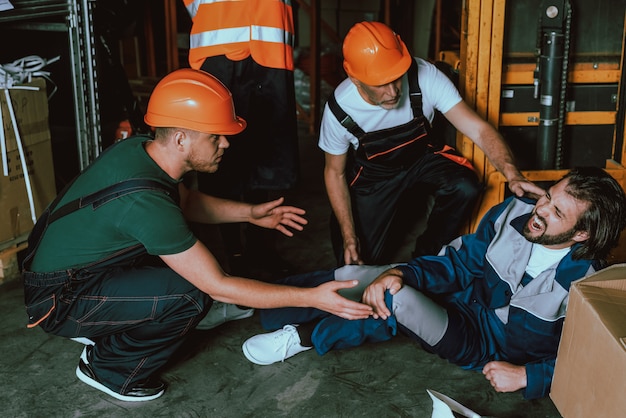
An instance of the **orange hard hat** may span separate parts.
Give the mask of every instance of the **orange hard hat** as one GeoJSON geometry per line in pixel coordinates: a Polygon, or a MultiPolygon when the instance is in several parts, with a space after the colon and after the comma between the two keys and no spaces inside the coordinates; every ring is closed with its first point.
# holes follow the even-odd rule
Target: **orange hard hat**
{"type": "Polygon", "coordinates": [[[411,64],[412,58],[406,46],[399,36],[383,23],[365,21],[356,24],[350,29],[344,40],[343,46],[344,68],[348,75],[368,85],[375,86],[387,84],[399,78],[407,71],[411,64]]]}
{"type": "Polygon", "coordinates": [[[235,114],[234,105],[230,91],[214,76],[204,71],[186,68],[173,71],[164,77],[155,87],[150,97],[144,121],[151,127],[173,127],[184,128],[200,132],[223,135],[229,135],[238,134],[246,128],[246,122],[235,114]]]}

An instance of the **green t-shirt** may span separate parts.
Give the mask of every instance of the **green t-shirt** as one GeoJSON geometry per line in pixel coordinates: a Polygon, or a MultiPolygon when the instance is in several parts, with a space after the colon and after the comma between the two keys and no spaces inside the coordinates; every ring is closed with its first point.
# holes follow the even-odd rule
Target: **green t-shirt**
{"type": "MultiPolygon", "coordinates": [[[[98,261],[119,251],[141,243],[150,255],[175,254],[189,249],[197,240],[190,230],[179,206],[165,193],[155,190],[147,190],[128,194],[115,199],[94,210],[90,205],[60,218],[49,225],[37,250],[30,269],[36,272],[47,272],[79,267],[98,261]]],[[[147,154],[143,145],[149,138],[142,136],[129,138],[114,145],[82,172],[56,207],[61,208],[65,203],[98,191],[108,186],[127,179],[140,178],[155,180],[174,188],[178,187],[179,181],[171,178],[147,154]]]]}

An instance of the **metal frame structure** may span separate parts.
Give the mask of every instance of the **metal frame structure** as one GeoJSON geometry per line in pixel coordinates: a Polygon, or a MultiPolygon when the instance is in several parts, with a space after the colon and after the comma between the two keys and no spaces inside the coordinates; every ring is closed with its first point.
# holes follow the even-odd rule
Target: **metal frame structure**
{"type": "MultiPolygon", "coordinates": [[[[501,108],[502,88],[507,85],[533,85],[535,64],[513,64],[505,62],[504,40],[506,8],[510,2],[499,0],[468,0],[464,3],[460,60],[460,76],[459,87],[466,102],[476,110],[478,114],[496,127],[519,126],[537,126],[540,118],[539,111],[533,112],[505,113],[501,108]]],[[[623,42],[619,63],[598,61],[590,63],[576,63],[568,70],[568,82],[573,84],[582,83],[599,85],[613,83],[620,87],[614,111],[570,111],[565,114],[564,125],[614,125],[613,158],[606,160],[604,168],[626,189],[626,134],[619,128],[620,116],[624,111],[622,77],[624,73],[626,42],[623,42]]],[[[471,232],[475,230],[480,220],[489,208],[503,200],[506,193],[506,178],[491,165],[482,151],[468,138],[458,133],[456,146],[472,162],[479,176],[485,185],[485,191],[465,232],[471,232]]],[[[567,171],[562,169],[524,170],[524,176],[533,181],[556,181],[567,171]]],[[[612,262],[626,262],[626,231],[622,236],[619,247],[614,251],[612,262]]],[[[622,39],[626,40],[626,22],[623,27],[624,34],[622,39]]]]}
{"type": "Polygon", "coordinates": [[[96,0],[12,0],[15,9],[0,13],[0,24],[31,30],[63,32],[68,33],[72,72],[75,122],[79,160],[79,166],[81,170],[91,163],[101,152],[101,129],[98,96],[97,70],[93,27],[92,24],[96,0]],[[66,22],[47,21],[46,18],[65,17],[66,22]]]}

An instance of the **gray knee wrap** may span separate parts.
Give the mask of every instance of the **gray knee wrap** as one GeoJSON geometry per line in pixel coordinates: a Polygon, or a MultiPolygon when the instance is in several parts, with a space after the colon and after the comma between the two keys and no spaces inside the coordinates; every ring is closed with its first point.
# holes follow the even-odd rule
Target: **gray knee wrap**
{"type": "Polygon", "coordinates": [[[413,288],[405,285],[398,293],[393,296],[393,312],[398,322],[402,325],[410,330],[427,343],[432,346],[438,343],[446,332],[448,324],[448,316],[446,310],[420,292],[413,288]]]}
{"type": "Polygon", "coordinates": [[[335,270],[335,280],[339,281],[358,280],[359,284],[352,288],[346,289],[342,289],[338,292],[343,296],[354,301],[360,301],[362,297],[363,292],[367,286],[379,276],[383,272],[395,266],[395,265],[370,266],[368,265],[345,265],[335,270]]]}

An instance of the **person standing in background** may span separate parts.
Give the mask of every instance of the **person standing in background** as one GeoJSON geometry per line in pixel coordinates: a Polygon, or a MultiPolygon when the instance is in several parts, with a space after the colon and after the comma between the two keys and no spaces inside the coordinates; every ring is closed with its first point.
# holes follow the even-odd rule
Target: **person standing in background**
{"type": "MultiPolygon", "coordinates": [[[[265,202],[271,191],[292,189],[299,180],[298,138],[294,80],[293,46],[295,37],[292,4],[291,0],[245,0],[241,1],[205,0],[183,0],[192,21],[190,36],[189,64],[192,68],[207,71],[224,83],[232,93],[236,111],[249,124],[244,132],[228,137],[230,148],[219,172],[210,175],[198,174],[198,186],[201,191],[220,197],[252,203],[265,202]]],[[[220,226],[231,272],[235,274],[247,274],[250,267],[257,268],[273,276],[285,275],[290,272],[290,266],[278,256],[275,247],[275,234],[250,225],[231,224],[220,226]]]]}

